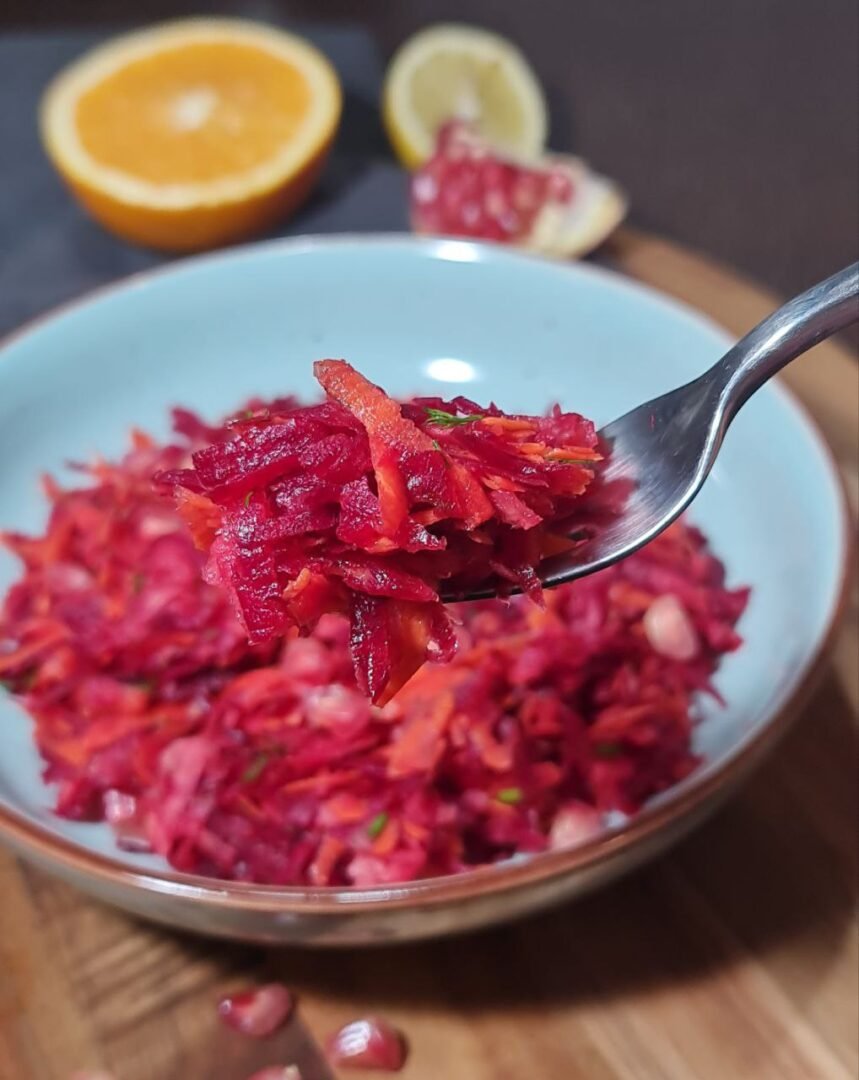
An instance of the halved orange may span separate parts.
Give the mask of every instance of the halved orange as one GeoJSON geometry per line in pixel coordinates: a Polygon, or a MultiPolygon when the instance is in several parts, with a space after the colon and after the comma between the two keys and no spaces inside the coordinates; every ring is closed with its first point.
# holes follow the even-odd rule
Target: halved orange
{"type": "Polygon", "coordinates": [[[301,38],[259,24],[227,19],[193,19],[164,25],[118,38],[84,56],[59,75],[44,94],[41,110],[42,136],[49,156],[86,209],[106,227],[132,242],[168,250],[197,250],[244,238],[275,223],[297,207],[309,193],[321,169],[339,121],[342,97],[336,73],[322,54],[301,38]]]}

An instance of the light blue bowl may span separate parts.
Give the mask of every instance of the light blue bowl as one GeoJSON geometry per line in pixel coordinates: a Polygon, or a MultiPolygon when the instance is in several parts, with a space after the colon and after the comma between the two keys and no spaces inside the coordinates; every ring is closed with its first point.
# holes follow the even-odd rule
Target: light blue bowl
{"type": "MultiPolygon", "coordinates": [[[[64,477],[64,461],[122,452],[132,424],[163,436],[170,404],[184,403],[214,418],[251,394],[315,394],[310,362],[319,357],[344,357],[395,394],[460,392],[517,411],[539,411],[555,399],[602,422],[700,373],[726,349],[731,339],[704,318],[638,285],[587,265],[564,265],[465,242],[390,237],[283,240],[188,261],[109,289],[36,324],[7,343],[0,357],[0,529],[36,530],[46,517],[36,478],[47,470],[64,477]]],[[[107,828],[56,819],[23,713],[0,690],[0,831],[18,850],[101,896],[152,918],[214,933],[274,940],[354,941],[426,935],[502,918],[593,886],[659,849],[701,817],[771,742],[787,706],[804,684],[835,618],[846,574],[845,516],[841,490],[827,450],[806,415],[783,388],[770,384],[740,414],[692,514],[727,565],[731,583],[753,585],[752,600],[740,628],[747,645],[724,663],[717,681],[728,707],[702,700],[696,744],[708,763],[638,817],[579,849],[433,882],[369,890],[272,889],[216,883],[172,873],[157,858],[116,852],[107,828]]],[[[0,553],[0,594],[18,572],[10,556],[0,553]]]]}

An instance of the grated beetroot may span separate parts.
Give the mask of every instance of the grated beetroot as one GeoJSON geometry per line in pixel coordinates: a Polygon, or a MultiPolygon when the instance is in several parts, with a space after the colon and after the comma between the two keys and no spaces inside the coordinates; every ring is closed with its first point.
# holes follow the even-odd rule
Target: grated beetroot
{"type": "MultiPolygon", "coordinates": [[[[67,491],[46,480],[52,511],[42,537],[5,536],[24,568],[0,610],[0,677],[30,713],[59,815],[80,820],[107,819],[122,847],[153,849],[179,870],[257,883],[362,886],[451,873],[525,853],[581,842],[601,827],[606,811],[635,812],[645,800],[686,776],[698,763],[690,747],[696,693],[707,690],[720,656],[741,643],[734,627],[746,603],[747,590],[727,591],[722,568],[698,531],[679,523],[644,550],[607,571],[546,594],[543,609],[522,598],[459,606],[458,654],[447,664],[426,664],[390,703],[373,706],[356,682],[349,652],[349,622],[343,615],[324,615],[307,636],[251,647],[225,593],[200,578],[204,560],[178,513],[150,488],[149,475],[189,468],[190,452],[214,437],[199,421],[181,412],[176,445],[159,446],[138,433],[129,454],[119,463],[100,462],[84,470],[88,485],[67,491]],[[659,637],[666,597],[694,631],[695,655],[682,659],[659,637]]],[[[456,424],[440,432],[442,439],[468,429],[456,424]]],[[[292,403],[276,403],[271,413],[287,412],[292,403]]]]}
{"type": "Polygon", "coordinates": [[[323,613],[347,613],[351,627],[351,651],[359,684],[375,702],[389,699],[427,659],[451,659],[456,638],[448,609],[438,600],[439,583],[464,592],[493,575],[540,598],[536,567],[546,555],[574,546],[563,531],[577,500],[590,485],[599,456],[593,423],[557,408],[548,417],[506,416],[492,404],[485,410],[463,397],[450,402],[425,397],[401,406],[343,361],[318,361],[313,369],[328,398],[322,405],[256,413],[234,424],[230,436],[192,454],[193,469],[162,479],[175,487],[179,509],[208,554],[206,578],[228,592],[252,643],[267,642],[293,628],[312,629],[323,613]]]}

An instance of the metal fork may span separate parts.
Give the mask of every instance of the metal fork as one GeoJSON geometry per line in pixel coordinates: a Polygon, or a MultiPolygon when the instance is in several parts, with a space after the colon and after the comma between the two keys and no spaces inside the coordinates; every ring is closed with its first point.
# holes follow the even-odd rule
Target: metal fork
{"type": "MultiPolygon", "coordinates": [[[[854,264],[797,296],[765,319],[728,351],[712,368],[690,383],[643,404],[601,429],[600,437],[608,452],[601,481],[623,487],[629,494],[620,512],[608,518],[592,539],[570,553],[546,560],[537,570],[544,586],[553,587],[597,571],[627,556],[657,536],[682,514],[699,492],[716,459],[728,427],[742,406],[763,384],[795,358],[859,318],[859,263],[854,264]]],[[[470,599],[495,595],[492,585],[468,594],[470,599]]]]}

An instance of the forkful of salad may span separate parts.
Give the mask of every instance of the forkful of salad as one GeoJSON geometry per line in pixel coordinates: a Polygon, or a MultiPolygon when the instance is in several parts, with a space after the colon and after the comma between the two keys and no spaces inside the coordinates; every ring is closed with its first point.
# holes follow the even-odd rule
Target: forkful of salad
{"type": "Polygon", "coordinates": [[[525,592],[539,603],[543,589],[592,573],[632,553],[676,520],[704,484],[732,418],[748,398],[784,364],[859,317],[859,263],[794,299],[755,328],[697,381],[638,407],[598,432],[591,421],[555,406],[544,416],[503,413],[494,403],[483,407],[464,397],[395,400],[342,360],[320,360],[313,369],[326,398],[316,405],[279,407],[235,417],[222,438],[194,454],[191,467],[158,477],[173,494],[199,546],[208,551],[207,579],[227,589],[252,643],[311,629],[326,612],[341,612],[350,618],[352,656],[360,686],[379,704],[389,699],[425,660],[450,660],[456,648],[455,618],[448,602],[525,592]]]}

